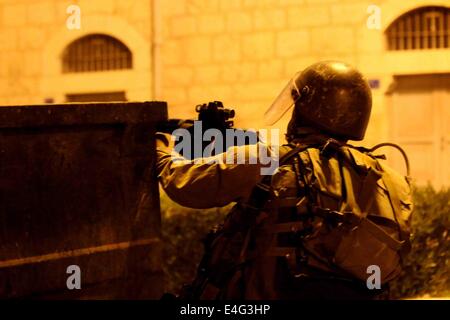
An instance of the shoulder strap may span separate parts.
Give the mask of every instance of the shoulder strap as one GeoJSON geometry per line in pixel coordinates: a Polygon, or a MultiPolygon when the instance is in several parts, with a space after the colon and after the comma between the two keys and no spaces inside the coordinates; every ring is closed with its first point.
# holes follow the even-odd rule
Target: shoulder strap
{"type": "MultiPolygon", "coordinates": [[[[258,210],[262,208],[270,197],[271,189],[271,176],[264,176],[262,180],[258,183],[256,185],[253,189],[249,201],[248,206],[252,209],[258,210]]],[[[319,145],[301,145],[297,146],[287,145],[292,148],[292,149],[282,156],[279,161],[279,167],[285,164],[295,156],[299,154],[299,153],[312,147],[316,147],[319,145]]]]}

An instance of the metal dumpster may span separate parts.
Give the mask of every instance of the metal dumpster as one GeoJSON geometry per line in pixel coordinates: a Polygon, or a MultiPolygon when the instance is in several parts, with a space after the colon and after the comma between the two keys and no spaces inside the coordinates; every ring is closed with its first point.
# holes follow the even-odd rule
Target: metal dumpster
{"type": "Polygon", "coordinates": [[[163,280],[160,262],[160,216],[158,186],[154,170],[155,152],[154,134],[157,121],[167,120],[167,105],[163,102],[145,102],[141,103],[98,103],[0,107],[0,298],[73,299],[156,299],[162,294],[163,280]],[[67,282],[73,271],[71,265],[79,268],[80,289],[70,287],[67,282]]]}

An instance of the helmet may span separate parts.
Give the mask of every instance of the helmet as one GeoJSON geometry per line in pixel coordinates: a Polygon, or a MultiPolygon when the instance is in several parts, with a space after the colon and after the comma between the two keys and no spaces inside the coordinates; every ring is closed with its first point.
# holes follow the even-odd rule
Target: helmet
{"type": "Polygon", "coordinates": [[[266,112],[265,117],[266,123],[271,125],[277,122],[291,107],[295,105],[292,118],[288,127],[288,136],[295,134],[295,129],[302,127],[311,127],[338,138],[356,140],[363,140],[370,116],[372,103],[371,90],[366,80],[359,71],[345,63],[336,61],[324,61],[312,65],[303,71],[296,74],[266,112]]]}

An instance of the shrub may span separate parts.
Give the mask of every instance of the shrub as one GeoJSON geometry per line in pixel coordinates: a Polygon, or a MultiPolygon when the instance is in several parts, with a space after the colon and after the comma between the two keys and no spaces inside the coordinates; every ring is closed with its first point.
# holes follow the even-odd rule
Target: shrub
{"type": "Polygon", "coordinates": [[[190,283],[195,275],[197,266],[203,254],[203,245],[202,240],[213,226],[220,223],[224,218],[230,207],[208,209],[206,210],[199,210],[183,207],[175,203],[165,194],[161,192],[162,230],[162,240],[165,245],[163,253],[163,269],[165,276],[165,288],[166,292],[178,293],[183,284],[190,283]]]}
{"type": "Polygon", "coordinates": [[[415,207],[412,219],[412,228],[413,236],[411,253],[405,258],[403,271],[399,278],[392,283],[391,288],[391,298],[413,297],[425,295],[436,296],[450,296],[450,236],[449,232],[450,228],[450,189],[437,192],[431,187],[427,187],[417,188],[414,193],[414,199],[415,207]]]}
{"type": "MultiPolygon", "coordinates": [[[[430,187],[416,188],[414,193],[415,205],[412,221],[413,240],[411,252],[404,261],[404,269],[400,277],[391,284],[390,298],[396,299],[401,298],[419,296],[427,294],[431,296],[450,296],[449,267],[450,255],[450,189],[438,192],[430,187]]],[[[231,206],[205,210],[198,210],[182,207],[174,203],[162,191],[161,204],[163,216],[162,225],[162,235],[165,245],[163,266],[166,276],[166,290],[170,292],[177,292],[184,283],[189,283],[195,275],[196,269],[203,253],[203,246],[201,240],[214,225],[221,222],[231,206]]]]}

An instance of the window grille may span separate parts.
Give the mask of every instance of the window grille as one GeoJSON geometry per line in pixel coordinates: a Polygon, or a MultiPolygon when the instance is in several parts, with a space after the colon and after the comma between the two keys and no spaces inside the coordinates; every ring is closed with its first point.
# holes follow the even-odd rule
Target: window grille
{"type": "Polygon", "coordinates": [[[411,11],[401,16],[393,22],[386,32],[389,50],[413,50],[436,49],[450,48],[450,8],[440,7],[423,7],[411,11]]]}
{"type": "Polygon", "coordinates": [[[63,73],[80,72],[92,72],[112,70],[127,69],[132,68],[132,53],[122,42],[112,37],[101,34],[91,34],[76,40],[69,45],[63,53],[63,73]]]}

